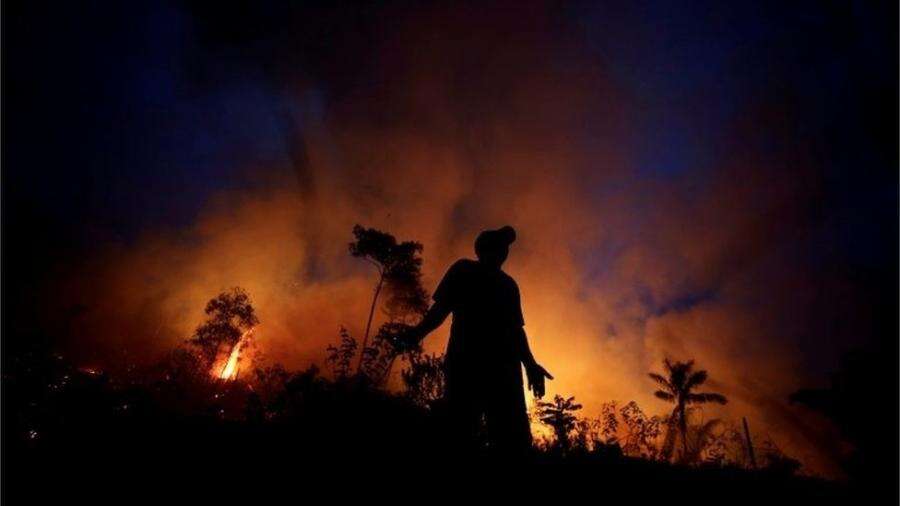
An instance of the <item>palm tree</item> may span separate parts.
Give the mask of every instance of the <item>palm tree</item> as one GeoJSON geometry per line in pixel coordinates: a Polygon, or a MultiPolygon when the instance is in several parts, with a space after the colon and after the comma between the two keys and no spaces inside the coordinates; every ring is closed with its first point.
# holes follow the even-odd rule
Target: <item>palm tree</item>
{"type": "Polygon", "coordinates": [[[701,393],[693,391],[708,379],[708,373],[704,370],[694,370],[694,360],[672,363],[668,358],[663,361],[668,377],[655,373],[649,373],[650,378],[657,382],[662,388],[654,393],[655,397],[676,404],[669,419],[669,434],[667,434],[664,454],[671,451],[671,446],[674,442],[672,428],[676,426],[682,440],[683,457],[687,457],[689,453],[687,439],[688,431],[686,406],[690,405],[710,403],[726,404],[727,400],[723,395],[716,393],[701,393]]]}

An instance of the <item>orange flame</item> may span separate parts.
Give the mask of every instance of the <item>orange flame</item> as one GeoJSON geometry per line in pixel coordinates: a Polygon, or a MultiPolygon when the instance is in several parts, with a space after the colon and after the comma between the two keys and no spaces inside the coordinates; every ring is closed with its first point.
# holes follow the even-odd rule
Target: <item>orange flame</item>
{"type": "Polygon", "coordinates": [[[252,328],[242,334],[242,335],[232,348],[228,359],[219,376],[220,379],[227,380],[232,380],[236,379],[239,368],[238,367],[241,351],[246,345],[254,329],[252,328]]]}

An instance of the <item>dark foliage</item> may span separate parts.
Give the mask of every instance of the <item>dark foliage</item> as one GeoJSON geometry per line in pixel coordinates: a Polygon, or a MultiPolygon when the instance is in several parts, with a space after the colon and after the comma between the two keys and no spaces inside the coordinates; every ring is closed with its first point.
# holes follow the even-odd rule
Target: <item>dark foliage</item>
{"type": "MultiPolygon", "coordinates": [[[[89,490],[92,503],[104,503],[102,491],[120,499],[179,487],[178,498],[191,490],[206,498],[240,487],[289,495],[297,492],[293,483],[302,477],[304,493],[324,492],[354,495],[348,484],[360,478],[382,487],[402,481],[405,491],[461,469],[480,469],[492,476],[504,470],[514,479],[539,474],[544,485],[572,491],[604,482],[604,498],[645,502],[664,498],[673,485],[692,491],[691,503],[716,502],[739,491],[745,500],[769,498],[830,504],[845,500],[844,489],[836,484],[766,471],[753,472],[730,467],[690,468],[623,456],[613,443],[581,449],[577,433],[568,452],[540,452],[525,460],[500,466],[473,457],[464,463],[453,459],[443,444],[442,412],[422,406],[439,398],[440,357],[414,354],[419,376],[430,379],[410,382],[420,391],[397,396],[347,380],[334,381],[323,378],[315,368],[294,372],[275,366],[257,369],[234,382],[218,382],[206,374],[190,375],[188,350],[179,350],[158,366],[127,378],[75,367],[51,352],[19,353],[6,359],[2,380],[11,396],[6,398],[5,447],[7,462],[14,462],[4,483],[6,496],[37,503],[55,493],[70,501],[84,498],[89,490]]],[[[559,399],[546,408],[551,421],[569,436],[585,427],[573,414],[578,409],[573,399],[559,399]]],[[[603,438],[602,427],[596,427],[594,439],[603,438]]]]}
{"type": "Polygon", "coordinates": [[[661,420],[658,416],[648,417],[635,402],[631,401],[620,409],[620,415],[627,430],[626,435],[623,440],[622,449],[625,454],[644,458],[653,459],[657,458],[659,451],[655,443],[661,432],[661,420]]]}
{"type": "Polygon", "coordinates": [[[896,331],[894,331],[892,344],[881,347],[863,348],[851,351],[843,357],[840,369],[833,374],[829,385],[824,388],[810,388],[797,391],[790,396],[791,403],[819,412],[832,420],[852,447],[842,462],[844,470],[860,487],[861,492],[872,495],[896,494],[897,464],[897,426],[898,414],[896,406],[889,406],[883,410],[884,403],[896,402],[896,382],[889,384],[890,376],[885,373],[896,367],[896,331]],[[888,489],[887,485],[892,483],[893,489],[888,489]]]}
{"type": "Polygon", "coordinates": [[[343,379],[349,376],[351,371],[351,362],[357,351],[358,345],[355,339],[349,333],[346,328],[342,326],[339,331],[340,337],[340,342],[337,346],[333,345],[328,345],[327,350],[326,363],[331,367],[334,379],[343,379]]]}
{"type": "Polygon", "coordinates": [[[539,420],[553,429],[556,439],[556,444],[558,448],[564,451],[569,449],[570,445],[569,435],[576,427],[578,419],[574,414],[578,410],[582,409],[582,405],[575,403],[574,397],[565,398],[559,395],[555,395],[552,402],[540,401],[537,404],[537,415],[539,420]]]}
{"type": "Polygon", "coordinates": [[[396,337],[409,329],[409,325],[399,322],[386,322],[380,326],[378,331],[373,338],[371,345],[365,348],[363,352],[361,373],[376,385],[382,385],[387,381],[395,361],[403,353],[409,355],[417,350],[401,350],[395,347],[396,337]]]}
{"type": "Polygon", "coordinates": [[[406,390],[406,394],[416,405],[427,408],[433,408],[444,398],[446,384],[443,355],[427,354],[419,352],[409,353],[409,367],[400,373],[406,390]]]}
{"type": "Polygon", "coordinates": [[[401,326],[421,318],[428,309],[428,293],[421,285],[422,245],[413,241],[399,242],[391,235],[381,231],[356,225],[353,230],[355,241],[349,244],[349,252],[355,257],[364,259],[376,267],[378,276],[363,337],[357,371],[379,383],[386,379],[396,357],[390,338],[402,330],[401,326]],[[370,346],[369,339],[375,310],[378,305],[379,297],[383,290],[389,295],[382,308],[388,317],[388,322],[382,325],[370,346]]]}
{"type": "Polygon", "coordinates": [[[355,257],[363,258],[375,265],[379,273],[379,284],[383,283],[383,288],[388,296],[384,309],[392,319],[402,318],[408,315],[423,315],[428,307],[428,292],[421,286],[422,245],[414,241],[397,242],[393,235],[374,229],[356,225],[353,230],[355,241],[349,244],[350,253],[355,257]]]}
{"type": "Polygon", "coordinates": [[[259,323],[248,294],[242,288],[236,287],[220,294],[208,302],[205,309],[207,320],[197,328],[193,337],[188,342],[199,349],[202,357],[208,367],[212,365],[218,355],[223,349],[229,351],[237,344],[243,334],[259,323]]]}

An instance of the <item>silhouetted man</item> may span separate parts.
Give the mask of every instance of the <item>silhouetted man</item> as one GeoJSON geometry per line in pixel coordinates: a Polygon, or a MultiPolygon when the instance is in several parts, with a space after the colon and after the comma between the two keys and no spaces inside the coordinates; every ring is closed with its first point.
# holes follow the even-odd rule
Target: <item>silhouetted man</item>
{"type": "Polygon", "coordinates": [[[529,387],[538,399],[544,395],[546,378],[552,379],[551,375],[536,362],[530,350],[525,332],[518,285],[501,268],[517,235],[512,227],[506,226],[500,229],[481,232],[474,243],[478,260],[462,259],[453,264],[439,284],[433,295],[434,302],[421,323],[411,329],[403,338],[407,345],[417,343],[440,325],[453,312],[451,333],[445,358],[446,396],[456,449],[472,447],[483,416],[489,445],[493,453],[509,456],[525,453],[532,443],[522,381],[521,366],[525,366],[529,387]]]}

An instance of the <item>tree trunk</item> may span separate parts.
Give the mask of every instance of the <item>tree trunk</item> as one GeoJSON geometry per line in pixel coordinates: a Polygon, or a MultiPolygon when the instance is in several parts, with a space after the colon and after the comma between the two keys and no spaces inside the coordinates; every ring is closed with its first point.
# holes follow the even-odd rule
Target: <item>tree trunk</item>
{"type": "Polygon", "coordinates": [[[398,355],[393,355],[390,360],[386,369],[379,382],[380,386],[386,384],[389,379],[392,368],[395,361],[398,355]]]}
{"type": "Polygon", "coordinates": [[[682,436],[683,448],[682,460],[687,459],[688,452],[687,435],[687,422],[686,418],[685,407],[682,402],[679,406],[679,419],[680,431],[682,436]]]}
{"type": "Polygon", "coordinates": [[[674,454],[674,449],[677,437],[678,430],[677,425],[678,414],[676,405],[669,419],[666,423],[666,432],[662,448],[660,452],[662,458],[666,461],[671,461],[674,454]]]}
{"type": "Polygon", "coordinates": [[[744,433],[746,442],[746,448],[750,463],[752,468],[756,469],[757,465],[751,437],[750,434],[748,424],[746,417],[742,417],[744,433]]]}
{"type": "Polygon", "coordinates": [[[359,352],[360,354],[357,369],[357,375],[361,372],[361,368],[367,345],[374,314],[376,307],[378,298],[384,282],[384,273],[382,272],[375,290],[365,331],[364,337],[359,352]]]}

